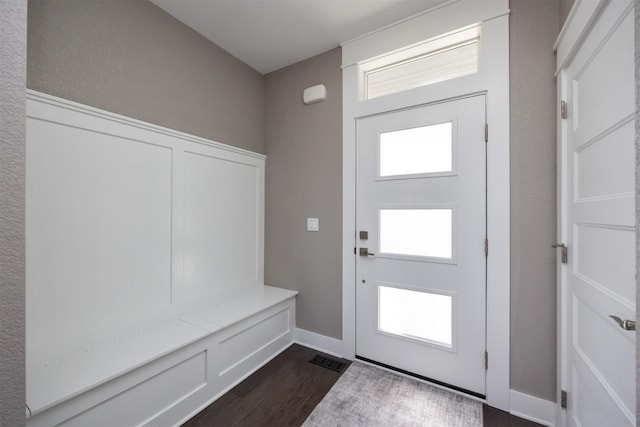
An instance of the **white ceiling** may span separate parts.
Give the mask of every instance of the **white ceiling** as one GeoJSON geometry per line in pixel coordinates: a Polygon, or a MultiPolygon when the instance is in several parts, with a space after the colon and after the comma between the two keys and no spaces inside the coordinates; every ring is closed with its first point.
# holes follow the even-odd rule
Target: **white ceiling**
{"type": "Polygon", "coordinates": [[[448,0],[150,0],[155,4],[259,72],[265,74],[316,55],[336,47],[341,43],[433,7],[448,0]]]}

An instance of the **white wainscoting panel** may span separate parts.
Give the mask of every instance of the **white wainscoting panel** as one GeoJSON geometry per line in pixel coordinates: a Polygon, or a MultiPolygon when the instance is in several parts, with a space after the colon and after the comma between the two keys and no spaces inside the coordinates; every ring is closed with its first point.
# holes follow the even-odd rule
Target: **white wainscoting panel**
{"type": "Polygon", "coordinates": [[[210,309],[183,313],[180,317],[150,330],[142,330],[135,334],[108,342],[97,348],[76,355],[60,363],[42,367],[28,378],[28,403],[34,414],[26,420],[29,427],[57,425],[125,426],[134,425],[151,425],[174,426],[180,425],[258,369],[293,343],[295,316],[295,291],[264,286],[231,296],[212,305],[210,309]],[[231,310],[216,310],[216,308],[230,306],[231,310]],[[215,319],[207,315],[215,312],[215,319]]]}
{"type": "Polygon", "coordinates": [[[170,305],[171,277],[171,211],[172,147],[109,135],[95,131],[27,117],[27,236],[27,349],[30,360],[63,353],[92,338],[135,321],[148,313],[170,305]]]}
{"type": "Polygon", "coordinates": [[[240,158],[232,159],[217,150],[206,147],[193,147],[199,150],[185,152],[185,200],[184,281],[183,286],[175,290],[176,301],[188,300],[195,297],[223,295],[237,291],[238,286],[262,283],[262,263],[260,258],[262,253],[261,226],[262,212],[260,206],[261,188],[264,170],[259,163],[240,158]]]}
{"type": "Polygon", "coordinates": [[[129,332],[132,324],[151,322],[169,312],[182,310],[187,303],[239,291],[248,284],[261,286],[263,277],[264,156],[167,129],[29,90],[27,109],[27,363],[39,363],[103,341],[105,337],[129,332]]]}
{"type": "Polygon", "coordinates": [[[206,386],[207,382],[207,352],[203,351],[181,362],[93,408],[74,417],[59,425],[66,427],[107,426],[127,426],[142,425],[155,418],[192,394],[206,386]],[[148,395],[153,395],[154,399],[149,399],[148,395]],[[133,406],[131,402],[137,402],[133,406]]]}
{"type": "Polygon", "coordinates": [[[81,351],[38,365],[30,365],[27,370],[26,380],[29,408],[35,413],[40,412],[77,396],[82,392],[106,383],[126,374],[139,367],[205,337],[209,334],[208,330],[178,319],[174,319],[157,325],[151,328],[134,331],[130,335],[118,337],[94,347],[87,347],[81,351]]]}
{"type": "Polygon", "coordinates": [[[27,387],[28,425],[178,425],[293,343],[296,292],[263,286],[264,230],[264,156],[29,90],[27,94],[27,284],[27,387]]]}
{"type": "Polygon", "coordinates": [[[272,344],[281,338],[290,334],[292,315],[289,305],[282,305],[269,310],[257,318],[253,318],[220,332],[218,344],[219,348],[218,353],[217,365],[218,375],[222,377],[235,370],[258,351],[272,344]],[[238,354],[243,356],[238,358],[238,354]]]}
{"type": "MultiPolygon", "coordinates": [[[[165,418],[171,415],[175,408],[182,408],[181,416],[188,412],[183,408],[185,404],[191,409],[207,399],[215,383],[207,369],[209,351],[207,346],[210,338],[204,338],[191,344],[123,373],[105,382],[86,389],[47,408],[38,410],[36,402],[27,400],[34,414],[27,418],[27,427],[43,427],[83,421],[79,424],[90,426],[119,426],[140,425],[144,420],[165,418]],[[185,377],[185,381],[179,380],[174,390],[172,385],[166,386],[167,380],[174,381],[176,372],[185,377]],[[128,396],[130,399],[121,399],[120,396],[128,396]],[[204,361],[203,368],[198,367],[204,361]],[[159,404],[153,403],[157,400],[159,404]]],[[[75,373],[80,376],[86,373],[86,366],[79,366],[75,373]]],[[[110,357],[116,358],[115,347],[110,357]]],[[[99,372],[99,363],[92,369],[99,372]]],[[[126,351],[120,358],[127,360],[126,351]]],[[[31,384],[43,387],[47,384],[31,384]]]]}

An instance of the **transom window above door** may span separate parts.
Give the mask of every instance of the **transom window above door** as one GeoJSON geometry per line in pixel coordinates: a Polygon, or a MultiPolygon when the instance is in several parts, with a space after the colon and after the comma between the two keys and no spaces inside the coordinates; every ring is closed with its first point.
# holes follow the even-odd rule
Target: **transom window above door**
{"type": "Polygon", "coordinates": [[[480,26],[457,30],[399,52],[392,53],[360,65],[363,75],[364,89],[363,99],[371,99],[452,79],[477,73],[479,68],[480,26]]]}

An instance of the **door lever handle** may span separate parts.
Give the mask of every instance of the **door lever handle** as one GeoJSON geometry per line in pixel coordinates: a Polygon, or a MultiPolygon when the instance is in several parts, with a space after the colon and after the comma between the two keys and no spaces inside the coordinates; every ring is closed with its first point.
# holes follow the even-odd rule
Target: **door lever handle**
{"type": "Polygon", "coordinates": [[[359,248],[359,255],[362,256],[375,256],[375,254],[373,253],[368,252],[368,248],[364,247],[360,247],[362,248],[359,248]]]}
{"type": "Polygon", "coordinates": [[[626,330],[633,331],[637,330],[636,329],[636,322],[631,320],[624,320],[618,317],[619,316],[609,315],[620,327],[626,330]]]}

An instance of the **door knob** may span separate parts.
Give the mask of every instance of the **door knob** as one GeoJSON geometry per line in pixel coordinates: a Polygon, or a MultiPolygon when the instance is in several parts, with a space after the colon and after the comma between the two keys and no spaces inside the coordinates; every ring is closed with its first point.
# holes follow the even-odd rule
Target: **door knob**
{"type": "Polygon", "coordinates": [[[631,320],[623,320],[617,316],[611,315],[609,315],[620,327],[626,330],[635,331],[636,329],[636,322],[631,320]]]}
{"type": "Polygon", "coordinates": [[[362,256],[375,256],[375,254],[373,253],[368,252],[368,248],[364,247],[360,247],[362,248],[359,248],[359,255],[362,256]]]}

